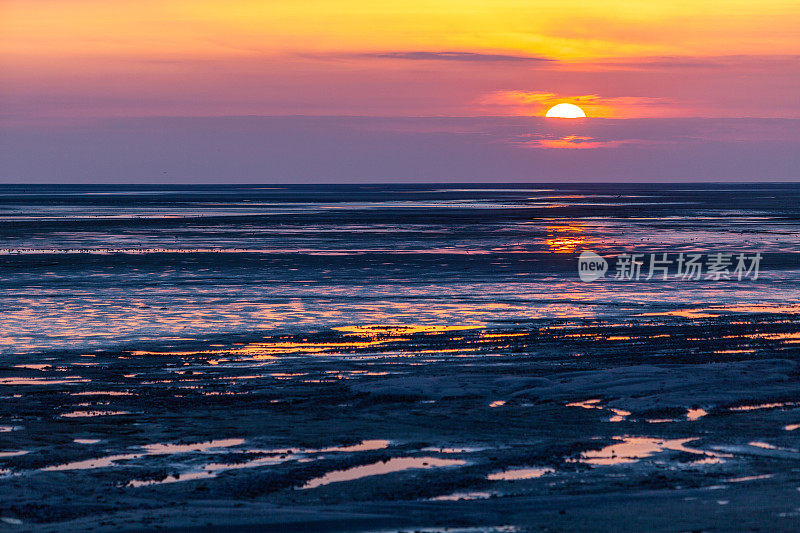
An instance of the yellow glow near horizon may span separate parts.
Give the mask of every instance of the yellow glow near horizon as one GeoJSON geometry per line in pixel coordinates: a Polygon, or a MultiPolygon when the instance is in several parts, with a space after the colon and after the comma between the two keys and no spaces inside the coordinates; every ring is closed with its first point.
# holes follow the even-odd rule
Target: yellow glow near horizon
{"type": "Polygon", "coordinates": [[[567,119],[586,118],[585,112],[579,107],[573,104],[567,103],[559,103],[548,110],[545,116],[549,118],[563,118],[567,119]]]}

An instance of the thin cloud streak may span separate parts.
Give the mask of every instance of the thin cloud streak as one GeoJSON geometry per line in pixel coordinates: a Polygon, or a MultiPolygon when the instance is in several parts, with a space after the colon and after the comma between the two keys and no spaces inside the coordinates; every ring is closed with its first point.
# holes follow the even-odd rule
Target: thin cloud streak
{"type": "Polygon", "coordinates": [[[493,63],[497,62],[546,63],[554,62],[554,60],[549,58],[537,56],[522,56],[518,55],[449,51],[436,52],[432,51],[400,51],[396,52],[384,52],[356,54],[354,57],[420,61],[445,61],[493,63]]]}
{"type": "Polygon", "coordinates": [[[613,57],[595,60],[588,62],[560,62],[559,66],[570,69],[591,71],[598,70],[700,70],[712,70],[727,69],[752,71],[757,70],[762,70],[784,66],[797,66],[800,62],[800,55],[738,55],[704,56],[676,55],[674,56],[613,57]]]}

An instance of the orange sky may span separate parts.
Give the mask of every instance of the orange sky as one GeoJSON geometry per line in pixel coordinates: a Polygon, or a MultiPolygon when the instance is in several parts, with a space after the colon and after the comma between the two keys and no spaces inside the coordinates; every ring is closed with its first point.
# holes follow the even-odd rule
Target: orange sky
{"type": "Polygon", "coordinates": [[[271,114],[423,116],[458,115],[540,115],[555,101],[584,103],[591,117],[733,116],[800,117],[796,87],[800,77],[800,12],[796,0],[652,1],[598,1],[448,0],[389,3],[354,0],[299,0],[291,2],[220,0],[4,0],[0,6],[0,66],[5,72],[0,94],[13,117],[271,114]]]}
{"type": "Polygon", "coordinates": [[[187,57],[200,58],[313,52],[332,53],[396,50],[489,50],[581,61],[606,57],[673,55],[703,56],[749,54],[795,54],[800,52],[800,11],[795,0],[696,0],[618,0],[614,2],[591,0],[544,1],[516,0],[407,0],[398,4],[357,0],[296,0],[289,2],[242,0],[114,0],[6,0],[2,4],[4,53],[28,59],[124,57],[187,57]]]}

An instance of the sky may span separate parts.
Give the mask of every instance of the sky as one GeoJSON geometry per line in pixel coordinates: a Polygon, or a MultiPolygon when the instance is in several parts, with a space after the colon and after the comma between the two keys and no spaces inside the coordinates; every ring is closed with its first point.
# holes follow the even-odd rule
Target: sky
{"type": "Polygon", "coordinates": [[[800,179],[800,12],[796,0],[636,0],[563,0],[407,0],[395,3],[354,0],[255,1],[251,0],[1,0],[0,11],[0,182],[162,182],[601,181],[776,181],[800,179]],[[581,106],[589,118],[576,120],[542,118],[549,107],[563,101],[581,106]]]}

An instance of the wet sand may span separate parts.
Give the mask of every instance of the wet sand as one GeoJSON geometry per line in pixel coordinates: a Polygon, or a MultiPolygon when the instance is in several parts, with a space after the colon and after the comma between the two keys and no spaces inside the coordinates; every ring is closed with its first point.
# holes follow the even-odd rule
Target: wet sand
{"type": "Polygon", "coordinates": [[[0,515],[7,530],[80,530],[205,529],[297,531],[467,530],[490,531],[710,531],[714,530],[795,531],[800,523],[800,316],[789,306],[760,313],[708,312],[676,316],[638,316],[625,320],[533,320],[492,327],[355,327],[264,337],[225,335],[200,341],[140,342],[115,350],[49,352],[48,358],[31,365],[31,356],[6,356],[0,368],[0,515]]]}

